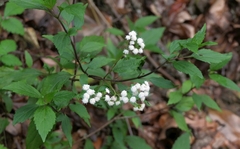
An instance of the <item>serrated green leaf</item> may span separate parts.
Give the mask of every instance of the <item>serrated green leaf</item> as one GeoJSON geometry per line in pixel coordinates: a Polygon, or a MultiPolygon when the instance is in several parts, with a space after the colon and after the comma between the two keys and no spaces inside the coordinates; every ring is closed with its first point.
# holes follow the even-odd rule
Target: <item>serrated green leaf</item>
{"type": "Polygon", "coordinates": [[[58,34],[54,35],[53,40],[54,45],[55,45],[58,50],[58,51],[60,54],[61,55],[67,50],[72,50],[70,49],[69,48],[70,44],[71,46],[71,41],[69,35],[67,33],[63,32],[58,32],[58,34]]]}
{"type": "Polygon", "coordinates": [[[116,59],[108,58],[103,56],[99,56],[95,58],[94,58],[88,66],[93,69],[102,67],[110,63],[111,62],[112,62],[116,59]]]}
{"type": "Polygon", "coordinates": [[[199,76],[195,75],[190,75],[190,79],[192,82],[196,87],[196,88],[200,88],[203,83],[204,83],[205,79],[206,78],[200,78],[199,76]]]}
{"type": "Polygon", "coordinates": [[[145,49],[149,51],[155,52],[156,53],[163,54],[163,51],[156,45],[148,45],[144,47],[146,48],[145,49]]]}
{"type": "Polygon", "coordinates": [[[17,46],[15,41],[10,39],[7,39],[0,42],[0,56],[3,55],[7,54],[8,53],[16,50],[17,46]]]}
{"type": "Polygon", "coordinates": [[[18,123],[21,123],[27,120],[28,119],[30,119],[33,115],[35,111],[38,107],[38,105],[34,104],[28,104],[24,106],[23,106],[18,109],[17,110],[15,114],[13,119],[13,123],[14,125],[18,123]]]}
{"type": "Polygon", "coordinates": [[[6,54],[8,55],[4,55],[0,57],[0,61],[6,65],[9,66],[18,66],[22,65],[22,63],[19,59],[19,58],[14,55],[10,54],[6,54]]]}
{"type": "Polygon", "coordinates": [[[201,108],[202,103],[203,103],[208,107],[214,109],[218,111],[221,111],[220,107],[218,106],[216,102],[207,95],[199,95],[194,93],[192,96],[193,100],[195,103],[198,109],[200,110],[201,108]]]}
{"type": "Polygon", "coordinates": [[[177,103],[182,99],[183,95],[180,91],[176,91],[174,92],[170,92],[169,96],[168,105],[177,103]]]}
{"type": "Polygon", "coordinates": [[[175,86],[172,82],[161,77],[152,77],[148,79],[146,80],[148,80],[154,84],[155,85],[161,88],[169,89],[174,88],[175,88],[175,86]]]}
{"type": "Polygon", "coordinates": [[[151,147],[147,144],[145,140],[137,136],[126,136],[125,139],[125,141],[130,148],[133,149],[151,149],[151,147]]]}
{"type": "Polygon", "coordinates": [[[68,105],[70,101],[75,95],[73,92],[67,91],[60,91],[58,92],[54,95],[53,100],[54,104],[59,108],[63,108],[67,106],[68,105]]]}
{"type": "Polygon", "coordinates": [[[85,53],[90,52],[88,53],[95,52],[100,52],[101,50],[105,45],[105,44],[98,42],[90,42],[86,44],[82,47],[81,52],[87,52],[85,53]]]}
{"type": "Polygon", "coordinates": [[[91,140],[87,139],[86,139],[84,147],[84,149],[95,149],[93,144],[91,140]]]}
{"type": "Polygon", "coordinates": [[[18,34],[23,35],[24,33],[24,28],[22,24],[18,19],[14,18],[9,18],[2,20],[1,23],[2,28],[9,32],[13,33],[14,34],[18,34]]]}
{"type": "Polygon", "coordinates": [[[182,85],[181,90],[182,94],[186,94],[187,93],[192,89],[193,85],[191,81],[190,80],[186,80],[182,85]]]}
{"type": "Polygon", "coordinates": [[[170,43],[169,49],[170,53],[172,53],[178,51],[180,51],[183,47],[181,46],[185,44],[189,41],[187,40],[174,40],[174,41],[170,43]]]}
{"type": "Polygon", "coordinates": [[[12,109],[13,105],[13,101],[12,100],[9,96],[5,95],[2,95],[2,98],[5,104],[6,108],[6,110],[10,113],[12,109]]]}
{"type": "MultiPolygon", "coordinates": [[[[136,128],[140,128],[138,127],[141,126],[141,121],[139,117],[135,117],[131,118],[131,119],[133,123],[136,128]]],[[[136,113],[132,111],[128,111],[130,110],[126,111],[122,114],[125,116],[136,116],[136,113]]]]}
{"type": "Polygon", "coordinates": [[[184,49],[185,48],[186,48],[195,53],[196,52],[198,51],[198,45],[195,43],[190,41],[187,43],[182,45],[184,49]]]}
{"type": "Polygon", "coordinates": [[[73,141],[72,138],[71,132],[72,130],[72,126],[71,121],[68,116],[62,114],[60,117],[61,125],[63,131],[68,140],[70,146],[72,146],[73,141]]]}
{"type": "Polygon", "coordinates": [[[190,149],[190,137],[189,133],[185,133],[183,134],[179,137],[177,139],[174,143],[172,149],[190,149]]]}
{"type": "Polygon", "coordinates": [[[211,50],[209,49],[202,49],[196,52],[197,53],[192,54],[193,57],[201,61],[203,61],[209,63],[219,63],[229,58],[224,54],[219,53],[211,50]]]}
{"type": "Polygon", "coordinates": [[[198,31],[192,39],[192,41],[196,43],[198,45],[200,45],[203,41],[205,37],[206,29],[206,24],[204,24],[204,26],[200,29],[202,30],[198,31]]]}
{"type": "Polygon", "coordinates": [[[113,27],[112,28],[108,28],[106,31],[110,32],[111,34],[116,35],[123,36],[124,34],[125,33],[121,30],[113,27]]]}
{"type": "Polygon", "coordinates": [[[109,38],[108,37],[106,46],[107,52],[108,57],[115,58],[117,58],[117,55],[119,55],[120,51],[122,55],[122,51],[118,50],[114,44],[113,43],[111,39],[109,38]]]}
{"type": "Polygon", "coordinates": [[[146,17],[142,17],[139,19],[134,23],[135,27],[143,28],[151,24],[159,18],[156,16],[144,16],[146,17]]]}
{"type": "Polygon", "coordinates": [[[211,46],[219,44],[216,42],[210,41],[206,41],[208,42],[205,42],[201,44],[200,45],[199,47],[207,46],[211,46]]]}
{"type": "Polygon", "coordinates": [[[81,28],[84,23],[84,19],[85,11],[87,5],[85,5],[82,3],[76,3],[72,5],[70,5],[64,8],[64,10],[68,13],[73,15],[74,17],[74,26],[78,28],[81,28]]]}
{"type": "Polygon", "coordinates": [[[69,81],[70,75],[69,73],[65,72],[61,71],[63,72],[61,72],[54,74],[50,75],[42,80],[41,84],[40,85],[40,92],[43,94],[41,95],[45,95],[47,94],[55,91],[59,91],[66,82],[69,81]]]}
{"type": "Polygon", "coordinates": [[[0,117],[0,123],[1,121],[0,126],[0,134],[2,134],[2,133],[8,125],[9,123],[8,119],[6,118],[4,118],[0,117]]]}
{"type": "Polygon", "coordinates": [[[117,111],[118,110],[114,108],[110,108],[109,110],[108,108],[107,115],[107,119],[109,120],[113,118],[117,111]]]}
{"type": "Polygon", "coordinates": [[[33,63],[33,60],[31,56],[28,52],[28,51],[25,50],[24,53],[25,57],[25,61],[28,67],[32,67],[33,63]]]}
{"type": "Polygon", "coordinates": [[[178,111],[185,112],[190,110],[194,106],[194,102],[192,98],[193,97],[189,97],[183,96],[180,102],[178,102],[175,106],[175,107],[178,111]]]}
{"type": "Polygon", "coordinates": [[[179,128],[183,130],[183,131],[187,131],[188,133],[189,130],[184,117],[182,114],[174,111],[170,111],[170,112],[175,120],[179,128]]]}
{"type": "Polygon", "coordinates": [[[53,127],[55,123],[56,117],[55,113],[54,112],[51,107],[45,106],[41,106],[43,107],[38,107],[36,111],[34,113],[34,120],[36,127],[37,130],[43,141],[44,143],[45,141],[47,136],[50,131],[53,127]]]}
{"type": "Polygon", "coordinates": [[[218,74],[209,74],[209,76],[210,78],[218,83],[223,86],[232,90],[240,91],[240,89],[238,85],[236,84],[231,80],[225,77],[218,74]]]}
{"type": "Polygon", "coordinates": [[[83,87],[84,84],[88,84],[88,76],[85,74],[81,74],[79,79],[80,81],[80,83],[83,87]]]}
{"type": "Polygon", "coordinates": [[[48,6],[47,8],[44,4],[44,1],[40,0],[11,0],[9,1],[13,2],[18,5],[26,9],[35,9],[48,10],[48,6]]]}
{"type": "Polygon", "coordinates": [[[4,89],[9,90],[18,94],[27,96],[37,98],[41,98],[42,96],[37,89],[36,89],[30,85],[24,82],[20,81],[18,82],[14,82],[7,86],[2,89],[4,89]]]}
{"type": "Polygon", "coordinates": [[[42,3],[43,5],[47,7],[47,8],[51,10],[52,8],[53,10],[54,5],[55,5],[57,0],[43,0],[42,3]]]}
{"type": "Polygon", "coordinates": [[[144,32],[139,36],[142,38],[143,38],[145,45],[153,45],[157,44],[157,43],[160,39],[162,36],[165,29],[164,27],[160,27],[160,28],[151,29],[144,32]]]}
{"type": "Polygon", "coordinates": [[[6,2],[6,6],[4,10],[4,17],[7,17],[13,15],[17,15],[23,13],[24,9],[25,8],[21,7],[18,5],[12,2],[8,2],[7,4],[6,2]]]}
{"type": "Polygon", "coordinates": [[[112,130],[113,136],[116,141],[121,144],[122,143],[123,144],[124,135],[122,131],[120,131],[122,130],[117,127],[113,127],[112,130]]]}
{"type": "Polygon", "coordinates": [[[41,36],[53,42],[53,37],[55,36],[51,35],[43,35],[41,36]]]}
{"type": "Polygon", "coordinates": [[[43,142],[40,135],[39,134],[36,128],[36,126],[33,121],[31,121],[28,128],[26,139],[26,149],[39,149],[40,147],[43,143],[43,142]]]}
{"type": "Polygon", "coordinates": [[[2,144],[0,144],[0,149],[8,149],[2,144]]]}
{"type": "Polygon", "coordinates": [[[175,68],[179,71],[193,76],[195,75],[201,78],[204,78],[200,70],[193,64],[189,62],[185,61],[174,61],[173,64],[174,68],[175,68]]]}
{"type": "Polygon", "coordinates": [[[210,66],[210,70],[215,71],[213,70],[218,70],[225,66],[231,59],[232,57],[232,53],[228,53],[224,54],[221,54],[225,56],[225,58],[222,62],[218,63],[211,63],[210,66]]]}
{"type": "Polygon", "coordinates": [[[90,125],[90,120],[89,122],[90,116],[86,108],[86,107],[79,103],[75,103],[77,104],[70,104],[69,107],[72,111],[78,114],[88,125],[89,127],[90,125]]]}

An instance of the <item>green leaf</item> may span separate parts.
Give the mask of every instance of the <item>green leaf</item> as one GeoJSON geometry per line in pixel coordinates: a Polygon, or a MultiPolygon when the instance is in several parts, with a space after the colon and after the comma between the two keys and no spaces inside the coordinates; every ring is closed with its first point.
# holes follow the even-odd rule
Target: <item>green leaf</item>
{"type": "Polygon", "coordinates": [[[29,85],[24,82],[20,81],[18,82],[14,82],[7,86],[2,89],[11,90],[12,92],[16,92],[15,93],[31,97],[37,98],[41,98],[42,96],[37,89],[36,89],[30,85],[29,85]]]}
{"type": "Polygon", "coordinates": [[[0,134],[2,134],[2,133],[8,125],[9,123],[8,119],[6,118],[4,118],[0,117],[0,123],[1,121],[0,126],[0,134]]]}
{"type": "Polygon", "coordinates": [[[108,109],[107,114],[107,118],[108,120],[112,119],[117,112],[117,109],[113,108],[109,108],[111,109],[108,109]]]}
{"type": "Polygon", "coordinates": [[[182,85],[182,86],[181,90],[182,94],[186,94],[187,93],[192,89],[193,85],[191,81],[190,80],[186,80],[182,85]]]}
{"type": "Polygon", "coordinates": [[[225,53],[227,54],[223,54],[221,55],[225,55],[225,59],[223,61],[219,63],[211,63],[210,66],[210,70],[214,71],[215,70],[221,69],[223,67],[230,61],[232,57],[232,53],[225,53]]]}
{"type": "Polygon", "coordinates": [[[209,76],[210,78],[218,83],[223,86],[232,90],[240,91],[240,89],[238,85],[237,85],[231,80],[225,77],[218,74],[209,74],[209,76]]]}
{"type": "Polygon", "coordinates": [[[123,144],[124,135],[122,131],[120,131],[122,130],[117,127],[113,127],[112,130],[113,136],[116,141],[120,144],[123,144]]]}
{"type": "MultiPolygon", "coordinates": [[[[9,1],[13,2],[18,5],[26,9],[35,9],[48,10],[48,6],[47,8],[44,4],[45,4],[44,2],[46,1],[40,0],[11,0],[9,1]]],[[[51,0],[46,0],[49,1],[53,1],[51,0]]]]}
{"type": "Polygon", "coordinates": [[[43,0],[42,3],[43,5],[47,7],[47,8],[51,10],[51,8],[52,10],[55,4],[56,4],[56,0],[43,0]]]}
{"type": "Polygon", "coordinates": [[[28,104],[24,106],[23,106],[18,109],[17,110],[15,114],[13,119],[13,123],[14,125],[18,123],[22,123],[22,122],[26,121],[26,120],[31,118],[38,107],[38,105],[34,104],[28,104]]]}
{"type": "Polygon", "coordinates": [[[22,65],[22,63],[19,59],[19,58],[14,55],[10,54],[6,54],[8,55],[4,55],[0,57],[0,61],[3,61],[1,62],[8,66],[18,66],[22,65]]]}
{"type": "Polygon", "coordinates": [[[70,101],[75,95],[73,92],[67,91],[60,91],[58,92],[54,95],[53,100],[54,104],[59,108],[63,108],[67,106],[68,105],[70,101]]]}
{"type": "Polygon", "coordinates": [[[135,27],[143,28],[151,24],[159,18],[156,16],[144,16],[146,17],[142,17],[139,19],[134,23],[135,27]]]}
{"type": "Polygon", "coordinates": [[[210,108],[214,109],[218,111],[221,111],[220,107],[219,107],[215,101],[210,97],[206,95],[199,95],[194,93],[192,96],[193,100],[195,103],[198,109],[200,110],[201,108],[202,103],[203,103],[210,108]]]}
{"type": "Polygon", "coordinates": [[[146,47],[145,45],[145,49],[152,52],[161,54],[162,56],[163,52],[157,45],[147,45],[146,47]]]}
{"type": "Polygon", "coordinates": [[[200,76],[194,75],[190,75],[190,79],[192,83],[197,87],[195,88],[200,88],[203,83],[204,83],[205,79],[203,78],[198,77],[200,76]]]}
{"type": "Polygon", "coordinates": [[[89,122],[90,117],[89,113],[87,111],[86,107],[79,103],[75,103],[77,104],[70,104],[69,107],[72,111],[78,114],[88,125],[89,127],[90,125],[90,120],[89,122]]]}
{"type": "Polygon", "coordinates": [[[219,53],[211,50],[209,49],[202,49],[192,55],[195,58],[201,61],[209,63],[219,63],[229,58],[224,54],[219,53]]]}
{"type": "Polygon", "coordinates": [[[0,149],[8,149],[2,144],[0,144],[0,149]]]}
{"type": "Polygon", "coordinates": [[[6,6],[4,10],[4,17],[7,17],[13,15],[17,15],[23,13],[24,10],[25,9],[16,4],[12,2],[8,2],[7,4],[6,2],[6,6]]]}
{"type": "Polygon", "coordinates": [[[73,142],[71,133],[72,129],[72,125],[70,120],[68,116],[64,115],[61,115],[60,122],[61,120],[61,126],[64,133],[68,140],[70,146],[72,146],[72,144],[73,142]]]}
{"type": "Polygon", "coordinates": [[[208,41],[206,42],[205,42],[201,44],[200,45],[199,47],[207,46],[211,46],[219,44],[216,42],[208,41]]]}
{"type": "Polygon", "coordinates": [[[206,29],[206,24],[204,24],[204,25],[201,29],[201,30],[196,33],[192,40],[194,42],[198,45],[200,45],[203,41],[205,37],[206,29]]]}
{"type": "Polygon", "coordinates": [[[2,20],[1,23],[2,28],[9,32],[13,33],[14,34],[18,34],[23,35],[24,33],[24,28],[22,24],[18,19],[14,18],[9,18],[2,20]]]}
{"type": "Polygon", "coordinates": [[[84,5],[83,3],[76,3],[72,5],[70,5],[64,8],[64,10],[68,13],[73,15],[74,17],[74,26],[78,28],[81,28],[84,23],[84,20],[85,10],[87,6],[88,5],[84,5]]]}
{"type": "Polygon", "coordinates": [[[55,45],[58,50],[58,51],[61,56],[64,52],[64,51],[68,50],[72,50],[70,49],[69,48],[70,44],[71,46],[71,41],[69,35],[67,33],[63,32],[58,32],[58,34],[54,35],[53,40],[54,45],[55,45]]]}
{"type": "Polygon", "coordinates": [[[190,149],[190,137],[189,133],[185,132],[187,133],[184,133],[179,137],[177,139],[174,143],[172,149],[190,149]]]}
{"type": "Polygon", "coordinates": [[[84,53],[90,52],[88,53],[95,52],[100,52],[100,51],[105,45],[105,44],[98,42],[90,42],[86,44],[82,47],[81,52],[86,52],[84,53]]]}
{"type": "Polygon", "coordinates": [[[54,36],[52,35],[42,35],[42,37],[47,39],[53,42],[53,40],[54,36]]]}
{"type": "Polygon", "coordinates": [[[151,149],[151,147],[147,144],[145,140],[139,137],[135,136],[126,136],[125,139],[125,141],[130,148],[133,149],[151,149]]]}
{"type": "Polygon", "coordinates": [[[112,28],[108,28],[106,31],[110,32],[111,34],[116,35],[123,36],[124,34],[125,33],[121,30],[113,27],[112,28]]]}
{"type": "Polygon", "coordinates": [[[32,67],[33,63],[33,60],[31,56],[28,52],[28,51],[25,50],[24,52],[25,56],[25,61],[28,67],[32,67]]]}
{"type": "Polygon", "coordinates": [[[179,51],[184,48],[181,46],[185,44],[189,41],[187,40],[174,40],[174,41],[170,43],[169,49],[170,53],[177,52],[175,51],[179,51]]]}
{"type": "Polygon", "coordinates": [[[90,139],[86,139],[84,147],[84,149],[95,149],[93,144],[91,140],[90,139]]]}
{"type": "Polygon", "coordinates": [[[28,128],[26,139],[26,149],[36,149],[40,148],[40,147],[43,143],[43,142],[36,128],[36,126],[33,121],[31,121],[28,128]]]}
{"type": "Polygon", "coordinates": [[[81,74],[79,80],[80,78],[80,83],[83,87],[84,84],[88,84],[88,76],[85,74],[81,74]]]}
{"type": "Polygon", "coordinates": [[[195,53],[196,52],[198,51],[198,45],[195,43],[190,41],[187,43],[182,45],[184,49],[185,48],[186,48],[195,53]]]}
{"type": "Polygon", "coordinates": [[[51,107],[45,106],[41,106],[43,107],[38,107],[37,109],[34,113],[34,120],[36,127],[36,128],[38,131],[43,141],[44,143],[45,141],[47,136],[50,131],[53,127],[55,123],[56,117],[55,113],[54,112],[51,107]]]}
{"type": "Polygon", "coordinates": [[[148,79],[146,80],[148,80],[158,87],[162,88],[167,89],[175,88],[175,86],[171,81],[167,80],[162,77],[152,77],[148,79]]]}
{"type": "Polygon", "coordinates": [[[189,130],[184,117],[182,114],[174,111],[170,111],[170,112],[175,120],[179,128],[183,130],[184,131],[190,132],[189,131],[189,130]]]}
{"type": "Polygon", "coordinates": [[[165,29],[164,27],[160,27],[160,28],[151,29],[144,32],[139,36],[142,38],[143,38],[145,45],[153,45],[157,44],[157,43],[160,39],[162,36],[165,29]]]}
{"type": "Polygon", "coordinates": [[[190,110],[194,106],[194,102],[192,98],[193,97],[189,97],[183,96],[180,102],[175,105],[175,107],[178,111],[185,112],[190,110]]]}
{"type": "Polygon", "coordinates": [[[13,105],[13,101],[12,100],[9,96],[5,95],[2,95],[2,98],[5,104],[6,108],[6,110],[10,113],[12,109],[13,105]]]}
{"type": "Polygon", "coordinates": [[[193,64],[189,62],[185,61],[174,61],[173,63],[174,69],[175,67],[178,71],[191,75],[195,76],[193,75],[195,75],[201,78],[204,78],[200,70],[193,64]]]}
{"type": "Polygon", "coordinates": [[[183,96],[181,92],[180,91],[176,91],[174,92],[170,92],[169,96],[168,105],[177,103],[181,100],[183,96]]]}
{"type": "Polygon", "coordinates": [[[126,111],[122,114],[125,116],[133,116],[133,117],[132,119],[131,117],[131,119],[133,123],[136,128],[140,128],[138,127],[141,126],[141,121],[139,117],[134,117],[134,116],[137,116],[135,112],[131,111],[127,110],[129,111],[126,111]]]}
{"type": "Polygon", "coordinates": [[[95,58],[94,58],[88,66],[93,69],[102,67],[108,64],[109,64],[109,63],[114,61],[114,59],[105,57],[103,56],[99,56],[95,58]]]}
{"type": "Polygon", "coordinates": [[[8,53],[16,50],[17,46],[15,41],[10,39],[7,39],[0,42],[0,56],[3,55],[7,54],[8,53]]]}
{"type": "Polygon", "coordinates": [[[47,94],[55,91],[59,91],[66,82],[69,81],[70,75],[69,73],[63,71],[55,74],[50,75],[42,80],[42,81],[40,85],[40,92],[43,94],[41,95],[45,95],[47,94]]]}

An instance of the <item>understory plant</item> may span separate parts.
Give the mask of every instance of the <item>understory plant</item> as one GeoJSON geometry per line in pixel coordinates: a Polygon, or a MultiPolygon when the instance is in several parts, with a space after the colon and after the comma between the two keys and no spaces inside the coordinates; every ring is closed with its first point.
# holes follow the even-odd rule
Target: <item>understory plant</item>
{"type": "MultiPolygon", "coordinates": [[[[25,105],[16,110],[13,119],[13,124],[21,123],[30,120],[26,140],[26,149],[40,148],[42,146],[49,148],[67,148],[73,146],[72,131],[72,123],[71,118],[65,111],[70,111],[76,114],[91,128],[90,117],[86,107],[89,103],[96,108],[100,108],[105,110],[108,121],[105,126],[110,125],[111,133],[106,138],[102,148],[118,148],[125,149],[130,148],[147,149],[151,148],[144,140],[131,132],[131,127],[135,127],[141,129],[141,122],[136,112],[143,111],[146,107],[151,105],[148,97],[151,95],[151,87],[155,86],[161,88],[174,90],[169,93],[168,108],[169,112],[175,120],[178,126],[184,133],[178,138],[173,146],[173,149],[189,149],[191,132],[186,123],[184,117],[184,113],[191,110],[195,105],[200,111],[203,105],[216,110],[221,111],[221,110],[212,98],[207,95],[197,94],[193,89],[199,89],[203,85],[204,81],[210,79],[229,89],[240,91],[239,87],[231,80],[217,73],[217,71],[223,67],[231,60],[232,54],[228,53],[222,54],[206,48],[217,43],[209,41],[205,42],[206,24],[197,32],[193,38],[172,41],[167,47],[167,51],[163,51],[159,48],[158,43],[162,36],[165,28],[163,27],[148,29],[145,28],[159,18],[155,16],[149,16],[143,17],[134,22],[129,21],[129,25],[130,31],[128,32],[115,28],[109,28],[105,31],[118,37],[121,41],[115,46],[110,38],[106,39],[101,36],[92,35],[83,37],[80,41],[73,40],[84,24],[84,14],[88,4],[78,3],[70,4],[67,0],[56,7],[56,0],[10,0],[6,5],[3,16],[0,19],[2,29],[15,34],[24,35],[23,29],[16,29],[16,26],[22,28],[21,23],[15,18],[10,16],[22,13],[26,9],[39,9],[45,11],[58,21],[63,30],[54,35],[41,35],[48,40],[52,41],[58,52],[59,56],[51,58],[57,63],[59,69],[45,65],[43,70],[39,70],[32,68],[33,61],[31,55],[25,50],[25,63],[11,53],[18,48],[14,40],[7,39],[0,42],[0,92],[1,102],[5,103],[7,111],[11,112],[11,95],[15,93],[21,95],[26,96],[28,101],[25,105]],[[178,71],[186,75],[188,79],[180,85],[176,85],[171,81],[157,74],[157,70],[166,66],[171,67],[178,71]],[[152,69],[146,67],[148,63],[145,54],[147,52],[157,53],[161,60],[160,65],[152,69]],[[209,64],[208,74],[203,75],[201,71],[193,64],[193,60],[197,60],[209,64]],[[68,141],[64,141],[63,136],[59,133],[54,131],[59,124],[68,141]],[[122,108],[125,103],[131,105],[131,109],[125,110],[122,108]],[[131,120],[134,126],[129,125],[129,120],[131,120]],[[52,10],[57,7],[57,11],[52,10]]],[[[89,149],[93,148],[93,143],[87,138],[93,134],[89,134],[78,141],[86,140],[84,148],[89,149]]],[[[5,123],[0,130],[0,134],[8,124],[8,119],[5,115],[1,115],[0,119],[5,123]]]]}

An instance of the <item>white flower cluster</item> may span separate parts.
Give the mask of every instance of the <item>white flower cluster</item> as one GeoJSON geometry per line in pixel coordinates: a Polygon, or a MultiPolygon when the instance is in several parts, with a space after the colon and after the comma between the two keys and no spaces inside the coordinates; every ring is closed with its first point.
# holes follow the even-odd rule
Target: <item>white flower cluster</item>
{"type": "Polygon", "coordinates": [[[137,33],[134,31],[130,31],[128,35],[126,35],[125,39],[129,41],[128,49],[124,49],[123,53],[126,55],[129,54],[129,50],[130,51],[134,54],[136,55],[139,54],[143,53],[143,50],[145,46],[144,42],[142,38],[137,38],[137,33]]]}
{"type": "Polygon", "coordinates": [[[115,95],[111,96],[110,95],[110,91],[107,87],[105,90],[106,93],[104,97],[103,96],[103,95],[101,92],[95,93],[95,90],[89,88],[91,87],[87,84],[83,85],[83,89],[85,92],[83,95],[82,103],[83,102],[84,104],[91,103],[89,104],[94,104],[100,100],[103,97],[104,99],[110,107],[111,106],[116,105],[116,106],[121,104],[122,103],[127,103],[129,102],[133,104],[134,106],[133,110],[136,111],[143,111],[144,107],[145,109],[145,104],[144,102],[147,96],[149,95],[150,87],[149,83],[146,80],[143,84],[139,84],[139,83],[136,84],[131,87],[131,92],[129,93],[125,90],[124,90],[120,93],[119,98],[116,96],[115,95]],[[139,103],[140,101],[141,103],[141,104],[139,103]]]}

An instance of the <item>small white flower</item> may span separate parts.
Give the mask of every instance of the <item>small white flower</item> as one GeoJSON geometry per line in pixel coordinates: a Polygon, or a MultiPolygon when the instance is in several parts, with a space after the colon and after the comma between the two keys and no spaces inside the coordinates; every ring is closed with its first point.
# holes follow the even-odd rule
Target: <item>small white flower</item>
{"type": "Polygon", "coordinates": [[[83,90],[87,91],[90,87],[90,85],[86,84],[84,84],[82,88],[83,88],[83,90]]]}
{"type": "Polygon", "coordinates": [[[95,94],[95,90],[91,89],[88,89],[87,92],[87,94],[91,95],[90,96],[94,94],[95,94]]]}
{"type": "Polygon", "coordinates": [[[130,102],[135,103],[136,101],[136,96],[135,98],[134,96],[130,98],[130,102]]]}
{"type": "Polygon", "coordinates": [[[138,40],[137,39],[137,36],[131,36],[131,40],[134,41],[138,40]]]}
{"type": "Polygon", "coordinates": [[[130,45],[134,45],[136,43],[134,41],[130,41],[129,43],[130,45]]]}
{"type": "Polygon", "coordinates": [[[138,89],[140,89],[140,85],[141,86],[138,82],[136,85],[135,83],[135,87],[138,89]]]}
{"type": "Polygon", "coordinates": [[[141,110],[142,112],[145,107],[145,105],[146,104],[142,103],[140,109],[139,107],[140,112],[141,110]]]}
{"type": "Polygon", "coordinates": [[[146,87],[145,83],[144,85],[143,83],[140,87],[141,92],[142,91],[145,91],[146,87]]]}
{"type": "Polygon", "coordinates": [[[102,97],[102,93],[100,92],[99,91],[96,95],[96,97],[102,98],[100,97],[102,97]]]}
{"type": "Polygon", "coordinates": [[[129,54],[129,51],[125,49],[123,52],[125,55],[129,54]]]}
{"type": "Polygon", "coordinates": [[[133,107],[133,109],[134,111],[138,111],[140,109],[137,107],[133,107]]]}
{"type": "Polygon", "coordinates": [[[132,51],[136,56],[138,53],[138,49],[136,48],[132,51]]]}
{"type": "Polygon", "coordinates": [[[112,101],[116,101],[117,99],[117,97],[116,96],[112,96],[111,99],[112,101]]]}
{"type": "Polygon", "coordinates": [[[83,98],[82,101],[85,105],[86,104],[88,103],[88,99],[87,98],[83,98]]]}
{"type": "Polygon", "coordinates": [[[130,34],[128,35],[132,36],[136,36],[138,34],[134,31],[132,31],[128,33],[130,34]]]}
{"type": "Polygon", "coordinates": [[[138,91],[136,91],[134,92],[131,93],[135,96],[138,95],[138,91]]]}
{"type": "Polygon", "coordinates": [[[96,102],[98,102],[100,99],[100,97],[95,97],[96,102]]]}
{"type": "Polygon", "coordinates": [[[142,38],[138,38],[137,41],[138,44],[143,43],[143,39],[142,38]]]}
{"type": "Polygon", "coordinates": [[[121,93],[122,98],[123,97],[127,96],[127,93],[124,89],[121,93]]]}
{"type": "Polygon", "coordinates": [[[112,101],[108,101],[108,105],[111,106],[115,105],[114,104],[114,102],[112,101]]]}
{"type": "Polygon", "coordinates": [[[140,92],[138,96],[140,98],[141,98],[145,97],[144,92],[140,92]]]}
{"type": "Polygon", "coordinates": [[[89,102],[92,104],[95,104],[96,102],[95,98],[91,98],[89,102]]]}
{"type": "Polygon", "coordinates": [[[145,44],[144,43],[140,43],[139,45],[143,50],[145,46],[145,44]]]}
{"type": "Polygon", "coordinates": [[[144,102],[145,101],[145,97],[140,98],[141,101],[144,102]]]}
{"type": "Polygon", "coordinates": [[[108,93],[109,95],[110,91],[108,88],[107,88],[105,89],[106,93],[108,93]]]}
{"type": "Polygon", "coordinates": [[[128,40],[132,39],[131,38],[130,35],[126,35],[125,39],[128,40]]]}
{"type": "Polygon", "coordinates": [[[89,99],[90,97],[91,96],[87,93],[84,93],[83,96],[83,98],[89,99]]]}
{"type": "Polygon", "coordinates": [[[123,97],[122,100],[125,104],[126,103],[130,100],[126,97],[123,97]]]}
{"type": "Polygon", "coordinates": [[[143,49],[141,48],[140,47],[138,51],[141,55],[143,53],[143,49]]]}
{"type": "Polygon", "coordinates": [[[134,46],[133,45],[129,45],[128,49],[129,47],[129,50],[133,51],[131,50],[134,50],[134,46]]]}
{"type": "Polygon", "coordinates": [[[131,89],[132,92],[136,92],[137,90],[136,86],[132,86],[131,89]]]}
{"type": "Polygon", "coordinates": [[[148,91],[144,91],[144,95],[146,98],[149,94],[149,92],[148,91]]]}
{"type": "Polygon", "coordinates": [[[111,100],[109,99],[111,99],[109,95],[105,95],[105,101],[107,102],[111,100]]]}
{"type": "Polygon", "coordinates": [[[121,103],[120,101],[116,101],[115,104],[118,105],[121,103]]]}

